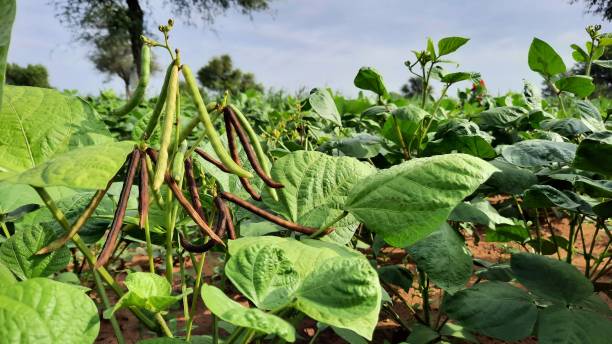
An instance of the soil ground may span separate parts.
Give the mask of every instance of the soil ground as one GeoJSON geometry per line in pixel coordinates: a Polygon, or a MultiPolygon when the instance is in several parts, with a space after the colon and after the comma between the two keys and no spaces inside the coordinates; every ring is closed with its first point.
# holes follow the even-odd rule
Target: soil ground
{"type": "MultiPolygon", "coordinates": [[[[492,262],[505,262],[509,260],[511,250],[525,250],[517,244],[507,243],[503,244],[485,242],[486,234],[482,231],[478,231],[481,240],[477,243],[474,235],[466,235],[466,242],[474,257],[492,262]]],[[[381,312],[381,317],[374,335],[373,343],[399,343],[406,339],[407,333],[398,322],[385,312],[381,312]]],[[[421,303],[421,297],[416,284],[408,292],[398,289],[390,293],[394,301],[393,309],[405,323],[411,324],[415,322],[415,318],[405,303],[416,306],[421,303]]],[[[143,338],[154,337],[153,333],[147,331],[129,311],[121,310],[116,314],[127,343],[134,343],[143,338]]],[[[193,335],[210,334],[212,329],[212,318],[210,312],[206,310],[198,297],[198,310],[195,317],[193,335]]],[[[550,230],[554,231],[555,235],[568,237],[569,231],[569,219],[560,219],[550,218],[550,229],[546,224],[542,229],[544,237],[550,237],[550,230]]],[[[220,265],[219,254],[213,252],[207,254],[204,271],[206,283],[212,282],[211,276],[215,276],[215,267],[220,265]]],[[[100,333],[96,343],[101,344],[117,343],[108,320],[102,320],[100,333]]],[[[402,264],[402,259],[405,255],[404,249],[384,248],[385,264],[402,264]]],[[[299,335],[305,339],[297,343],[307,343],[316,332],[316,323],[309,319],[304,321],[299,331],[299,335]]],[[[320,334],[315,342],[335,344],[348,343],[334,333],[330,328],[320,334]]],[[[130,261],[121,263],[123,268],[141,269],[146,270],[147,260],[144,255],[133,255],[130,261]]],[[[573,265],[584,271],[585,267],[585,262],[581,254],[583,242],[579,236],[575,246],[576,252],[572,260],[573,265]]],[[[432,316],[434,320],[437,316],[436,312],[440,301],[440,289],[432,288],[430,298],[434,309],[432,316]]],[[[606,235],[600,231],[595,241],[595,253],[604,251],[608,239],[606,235]]],[[[596,227],[591,223],[584,223],[585,244],[589,247],[596,227]]],[[[169,325],[181,329],[184,325],[184,319],[181,311],[178,309],[172,313],[176,313],[176,322],[169,325]]],[[[239,302],[248,306],[248,301],[243,298],[234,290],[228,287],[226,292],[239,302]]],[[[504,342],[483,336],[478,336],[478,340],[483,344],[505,343],[504,342]]],[[[612,273],[608,272],[598,282],[608,283],[612,282],[612,273]]],[[[610,295],[600,291],[600,296],[612,307],[612,302],[610,295]]],[[[537,343],[536,338],[528,338],[517,343],[525,344],[537,343]]],[[[413,263],[409,262],[403,265],[415,273],[416,268],[413,263]]],[[[185,265],[188,272],[193,271],[193,264],[188,260],[185,265]]],[[[566,252],[560,249],[563,260],[566,252]]],[[[474,283],[475,279],[470,282],[474,283]]]]}

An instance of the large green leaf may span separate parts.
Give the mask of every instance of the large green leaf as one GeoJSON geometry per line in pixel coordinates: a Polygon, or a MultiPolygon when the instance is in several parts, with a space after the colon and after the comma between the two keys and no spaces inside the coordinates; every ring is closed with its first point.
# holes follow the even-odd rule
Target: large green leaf
{"type": "Polygon", "coordinates": [[[56,238],[55,232],[45,231],[41,226],[35,225],[18,231],[0,246],[0,262],[4,263],[16,276],[22,280],[36,277],[45,277],[50,275],[65,268],[70,261],[71,256],[69,249],[65,246],[59,249],[44,255],[35,255],[36,252],[50,243],[56,238]]]}
{"type": "Polygon", "coordinates": [[[367,178],[356,184],[350,192],[345,208],[371,230],[382,235],[386,242],[397,247],[405,247],[425,237],[437,229],[446,219],[455,206],[470,194],[497,169],[479,158],[463,154],[448,154],[433,157],[414,159],[380,172],[367,178]]]}
{"type": "Polygon", "coordinates": [[[537,139],[532,139],[519,142],[509,146],[504,146],[501,151],[502,156],[509,162],[517,166],[524,167],[540,167],[550,165],[554,163],[567,164],[573,160],[576,152],[576,145],[571,143],[561,142],[555,142],[537,139]]]}
{"type": "Polygon", "coordinates": [[[412,104],[408,104],[392,111],[392,116],[388,117],[383,126],[381,134],[386,138],[400,145],[400,140],[395,125],[397,120],[397,125],[399,126],[404,142],[410,142],[413,138],[423,119],[429,116],[429,113],[419,107],[412,104]]]}
{"type": "Polygon", "coordinates": [[[316,89],[309,95],[309,101],[313,111],[324,119],[330,121],[338,126],[342,126],[340,115],[337,108],[333,98],[329,90],[327,89],[316,89]]]}
{"type": "Polygon", "coordinates": [[[425,271],[430,279],[439,287],[452,294],[459,290],[463,289],[472,274],[472,258],[470,252],[465,245],[463,238],[445,222],[439,230],[431,234],[413,245],[408,247],[407,251],[414,260],[419,268],[425,271]]]}
{"type": "Polygon", "coordinates": [[[547,43],[537,38],[534,38],[529,49],[528,58],[528,62],[530,69],[541,74],[545,77],[551,77],[558,74],[566,72],[566,67],[562,59],[552,47],[547,43]]]}
{"type": "MultiPolygon", "coordinates": [[[[22,184],[15,184],[4,181],[0,181],[0,214],[7,213],[27,204],[43,205],[44,203],[38,194],[31,186],[22,184]]],[[[50,187],[45,190],[51,195],[51,197],[55,200],[67,197],[74,194],[76,192],[71,189],[63,187],[50,187]]]]}
{"type": "Polygon", "coordinates": [[[425,156],[437,155],[455,152],[469,154],[479,158],[490,159],[495,158],[497,154],[492,146],[484,137],[477,135],[450,135],[438,140],[428,142],[423,154],[425,156]]]}
{"type": "Polygon", "coordinates": [[[232,256],[225,267],[225,272],[242,294],[251,299],[258,308],[269,310],[275,309],[291,301],[290,296],[294,293],[300,282],[300,276],[293,266],[292,262],[286,256],[283,250],[274,246],[251,245],[232,256]]]}
{"type": "Polygon", "coordinates": [[[17,282],[17,281],[12,273],[9,268],[5,266],[1,261],[0,263],[0,285],[7,286],[10,284],[17,282]]]}
{"type": "Polygon", "coordinates": [[[16,0],[4,0],[0,5],[0,18],[3,18],[0,22],[0,110],[2,107],[3,91],[5,80],[5,75],[8,53],[10,42],[12,28],[16,13],[16,0]]]}
{"type": "Polygon", "coordinates": [[[555,82],[556,87],[561,91],[572,93],[581,98],[587,97],[595,90],[595,86],[591,77],[583,75],[576,75],[565,77],[560,79],[555,82]]]}
{"type": "MultiPolygon", "coordinates": [[[[348,157],[333,157],[317,152],[298,151],[287,155],[275,162],[271,172],[272,178],[283,184],[284,188],[278,190],[279,202],[274,201],[269,195],[264,194],[264,202],[273,210],[294,222],[307,226],[318,228],[328,225],[343,212],[343,207],[349,191],[359,180],[375,172],[375,168],[370,165],[348,157]]],[[[330,234],[328,239],[342,244],[348,242],[359,223],[350,214],[340,222],[334,225],[335,231],[330,234]]]]}
{"type": "Polygon", "coordinates": [[[593,293],[593,286],[591,282],[583,276],[583,274],[570,264],[554,259],[548,258],[540,255],[525,253],[512,254],[511,261],[511,265],[513,273],[519,281],[533,293],[543,298],[566,304],[575,303],[585,299],[593,293]]]}
{"type": "Polygon", "coordinates": [[[545,344],[605,344],[609,343],[612,336],[612,322],[605,316],[586,310],[566,307],[561,305],[554,305],[544,309],[539,312],[538,325],[537,329],[538,343],[545,344]]]}
{"type": "Polygon", "coordinates": [[[4,286],[0,290],[0,331],[0,343],[5,344],[19,343],[24,344],[37,344],[41,343],[58,344],[82,344],[93,343],[99,333],[99,320],[96,306],[92,300],[79,288],[63,283],[44,278],[37,278],[4,286]]]}
{"type": "Polygon", "coordinates": [[[381,74],[375,69],[371,67],[362,67],[359,71],[354,80],[354,85],[358,88],[371,91],[382,97],[387,97],[388,93],[381,74]]]}
{"type": "Polygon", "coordinates": [[[603,174],[608,176],[612,176],[612,131],[604,131],[592,134],[583,140],[578,147],[574,161],[573,166],[580,169],[591,171],[603,174]]]}
{"type": "Polygon", "coordinates": [[[361,133],[351,137],[339,140],[335,142],[335,148],[347,156],[362,159],[372,158],[384,151],[382,138],[365,133],[361,133]]]}
{"type": "Polygon", "coordinates": [[[525,338],[531,334],[537,318],[537,308],[533,300],[528,293],[507,283],[499,282],[482,282],[471,288],[460,291],[445,300],[444,309],[451,319],[455,320],[467,328],[482,334],[507,341],[515,341],[525,338]]]}
{"type": "Polygon", "coordinates": [[[493,173],[491,177],[486,181],[485,186],[492,188],[494,193],[501,193],[515,195],[522,194],[524,190],[537,183],[538,179],[534,173],[527,169],[518,167],[501,159],[496,159],[489,162],[500,171],[493,173]]]}
{"type": "Polygon", "coordinates": [[[130,141],[122,141],[78,148],[57,155],[39,165],[7,179],[8,182],[44,187],[51,186],[61,186],[86,189],[104,189],[109,182],[125,162],[127,156],[134,148],[134,143],[130,141]]]}
{"type": "Polygon", "coordinates": [[[571,210],[576,209],[581,206],[561,191],[549,185],[534,185],[525,191],[524,198],[524,206],[528,208],[541,208],[558,207],[571,210]]]}
{"type": "Polygon", "coordinates": [[[381,293],[377,273],[366,259],[344,258],[337,258],[323,263],[311,274],[305,279],[296,292],[296,302],[295,307],[314,319],[335,326],[349,329],[370,340],[377,323],[381,300],[381,293]]]}
{"type": "Polygon", "coordinates": [[[344,246],[308,239],[298,241],[294,239],[274,237],[261,237],[257,238],[246,238],[230,241],[229,250],[231,257],[227,264],[226,272],[231,281],[252,301],[267,308],[271,306],[291,305],[316,320],[335,326],[352,330],[362,336],[370,339],[378,320],[381,296],[377,273],[363,255],[344,246]],[[256,268],[264,271],[252,272],[256,268]]]}
{"type": "Polygon", "coordinates": [[[295,330],[293,326],[281,318],[271,314],[266,313],[258,309],[246,308],[228,297],[219,289],[208,284],[204,284],[201,289],[201,296],[206,306],[210,311],[221,319],[237,326],[249,328],[268,334],[275,334],[289,342],[295,342],[295,330]]]}
{"type": "Polygon", "coordinates": [[[0,180],[9,175],[19,173],[39,165],[55,155],[77,147],[108,142],[112,141],[109,131],[89,104],[77,97],[64,95],[55,90],[31,87],[7,86],[4,91],[3,107],[0,111],[0,153],[0,180]]]}

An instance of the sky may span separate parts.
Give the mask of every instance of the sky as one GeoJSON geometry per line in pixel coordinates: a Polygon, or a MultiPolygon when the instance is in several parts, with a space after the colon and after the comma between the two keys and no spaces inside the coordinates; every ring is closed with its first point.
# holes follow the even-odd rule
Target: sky
{"type": "MultiPolygon", "coordinates": [[[[610,23],[603,23],[600,17],[585,13],[582,3],[571,5],[567,0],[294,0],[273,0],[269,11],[247,16],[231,10],[211,24],[188,24],[177,16],[170,43],[181,50],[182,61],[197,70],[211,58],[223,54],[230,54],[236,67],[252,73],[266,87],[294,92],[302,88],[329,87],[349,96],[357,93],[352,80],[361,66],[370,66],[380,71],[389,89],[397,92],[410,75],[403,62],[414,58],[411,51],[424,49],[427,37],[437,40],[447,36],[461,36],[470,38],[469,43],[449,57],[461,65],[458,70],[480,72],[492,94],[501,94],[511,90],[521,90],[524,79],[540,84],[540,77],[529,69],[527,63],[528,49],[533,36],[545,40],[559,52],[568,66],[572,64],[570,44],[586,42],[585,25],[602,23],[605,31],[612,30],[610,23]]],[[[116,77],[111,78],[97,72],[87,57],[90,47],[74,40],[72,32],[61,24],[48,0],[21,0],[18,4],[8,61],[21,64],[40,63],[48,67],[51,85],[60,89],[77,89],[86,94],[97,94],[99,90],[112,88],[122,93],[122,82],[116,77]]],[[[154,28],[173,16],[165,1],[141,0],[150,27],[154,28]]],[[[150,92],[156,92],[164,77],[158,73],[152,77],[150,92]]],[[[161,65],[166,65],[167,54],[158,49],[157,54],[161,65]]]]}

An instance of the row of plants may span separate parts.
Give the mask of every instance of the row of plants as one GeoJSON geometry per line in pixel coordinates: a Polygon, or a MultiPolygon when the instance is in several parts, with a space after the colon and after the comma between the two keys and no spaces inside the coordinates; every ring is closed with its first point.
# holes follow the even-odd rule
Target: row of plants
{"type": "MultiPolygon", "coordinates": [[[[138,343],[211,343],[292,342],[305,339],[299,329],[308,318],[318,323],[312,342],[329,329],[352,344],[377,339],[396,343],[477,342],[483,335],[511,342],[534,336],[542,343],[605,343],[611,337],[610,308],[597,293],[610,291],[609,221],[612,209],[612,138],[604,99],[595,104],[587,98],[595,90],[587,69],[586,75],[568,75],[564,61],[548,43],[534,38],[528,53],[528,64],[552,89],[555,97],[543,99],[539,88],[526,83],[523,92],[492,98],[476,72],[447,72],[448,56],[468,43],[468,38],[446,37],[435,43],[431,40],[405,64],[409,72],[423,80],[423,93],[418,99],[404,99],[389,92],[380,73],[366,66],[358,71],[353,84],[365,93],[351,100],[320,87],[303,96],[265,95],[259,93],[225,94],[205,102],[189,68],[167,39],[174,23],[160,26],[164,43],[143,37],[142,70],[137,88],[127,102],[119,104],[111,97],[85,99],[48,89],[4,85],[0,113],[0,222],[3,234],[0,238],[0,343],[94,343],[103,317],[110,322],[118,343],[126,342],[115,312],[126,308],[156,337],[138,343]],[[170,61],[159,96],[144,100],[149,78],[151,49],[167,50],[170,61]],[[473,258],[465,238],[477,240],[509,246],[510,260],[500,262],[473,258]],[[116,261],[127,247],[147,255],[146,270],[125,273],[116,261]],[[211,332],[195,336],[194,318],[205,311],[200,300],[214,318],[211,332]],[[203,274],[207,256],[222,257],[214,276],[203,274]],[[381,317],[397,322],[397,330],[386,335],[376,328],[381,317]],[[475,84],[456,99],[446,96],[451,86],[460,83],[475,84]],[[566,219],[571,227],[567,236],[554,231],[553,219],[566,219]],[[403,295],[419,294],[421,303],[414,306],[403,295]],[[429,86],[437,82],[442,89],[438,95],[431,94],[429,86]],[[234,300],[235,292],[248,301],[248,307],[234,300]],[[402,249],[400,260],[392,258],[392,248],[402,249]],[[405,309],[410,316],[400,316],[397,309],[405,309]]],[[[594,26],[587,28],[587,44],[573,45],[575,61],[609,67],[612,62],[598,60],[612,43],[612,37],[594,26]]],[[[0,13],[14,13],[14,1],[2,5],[0,13]]]]}

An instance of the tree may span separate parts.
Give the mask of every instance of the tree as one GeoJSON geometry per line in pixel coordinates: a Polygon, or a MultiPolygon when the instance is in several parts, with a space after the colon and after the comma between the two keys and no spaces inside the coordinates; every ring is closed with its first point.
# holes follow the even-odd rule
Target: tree
{"type": "Polygon", "coordinates": [[[259,91],[263,91],[263,86],[255,81],[255,76],[251,73],[245,73],[238,69],[234,69],[231,57],[228,55],[221,55],[210,60],[207,65],[198,70],[197,75],[200,82],[205,88],[219,92],[224,92],[226,89],[232,93],[239,93],[250,89],[254,89],[259,91]]]}
{"type": "MultiPolygon", "coordinates": [[[[124,35],[128,38],[131,51],[132,59],[138,74],[141,68],[140,59],[142,44],[141,36],[147,32],[145,13],[141,5],[142,0],[51,0],[55,5],[57,15],[61,21],[74,30],[75,36],[79,39],[90,43],[97,37],[103,36],[124,35]]],[[[205,23],[212,23],[215,17],[234,7],[239,9],[243,14],[247,14],[268,9],[269,0],[169,0],[165,2],[170,5],[172,12],[184,18],[189,22],[198,17],[205,23]]]]}
{"type": "MultiPolygon", "coordinates": [[[[612,21],[612,0],[581,0],[585,3],[586,11],[594,14],[601,15],[603,19],[608,21],[612,21]]],[[[579,0],[571,0],[570,2],[573,4],[579,2],[579,0]]]]}
{"type": "Polygon", "coordinates": [[[45,66],[38,64],[29,64],[25,67],[22,67],[16,64],[8,64],[6,71],[6,82],[7,84],[23,86],[30,86],[47,88],[51,88],[48,79],[48,72],[45,66]]]}
{"type": "MultiPolygon", "coordinates": [[[[411,77],[406,84],[402,85],[400,91],[403,96],[407,98],[418,97],[422,96],[423,90],[423,83],[422,78],[416,77],[411,77]]],[[[428,88],[428,94],[431,94],[433,90],[431,84],[428,88]]]]}

